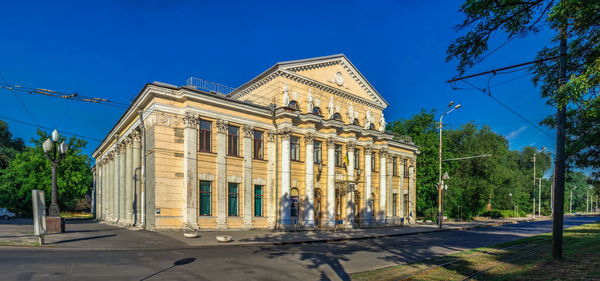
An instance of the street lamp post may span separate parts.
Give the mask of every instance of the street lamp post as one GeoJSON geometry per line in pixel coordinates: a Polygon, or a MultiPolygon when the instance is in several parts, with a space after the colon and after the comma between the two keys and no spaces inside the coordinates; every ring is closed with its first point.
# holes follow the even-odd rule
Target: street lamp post
{"type": "Polygon", "coordinates": [[[59,138],[59,134],[56,129],[52,132],[52,136],[46,140],[43,144],[43,149],[47,158],[51,161],[52,165],[52,181],[51,200],[51,204],[49,208],[49,217],[60,217],[60,210],[57,202],[57,198],[56,169],[60,161],[63,160],[67,151],[68,147],[65,142],[58,143],[59,138]]]}
{"type": "Polygon", "coordinates": [[[443,225],[443,216],[442,212],[443,200],[443,192],[442,169],[442,147],[443,143],[442,142],[443,120],[444,117],[453,111],[461,107],[461,103],[453,107],[454,103],[455,102],[451,101],[448,106],[449,110],[448,110],[440,117],[439,124],[439,164],[438,193],[438,223],[440,230],[443,225]]]}
{"type": "MultiPolygon", "coordinates": [[[[533,209],[532,214],[533,212],[533,216],[535,219],[535,206],[536,208],[535,199],[535,190],[536,172],[536,158],[537,154],[546,150],[546,148],[544,145],[542,148],[534,153],[532,161],[533,161],[533,209]]],[[[538,204],[541,204],[541,202],[538,202],[538,204]]]]}
{"type": "Polygon", "coordinates": [[[573,187],[572,187],[570,191],[570,204],[569,211],[572,215],[573,212],[572,210],[573,200],[573,191],[576,187],[577,186],[573,187]]]}

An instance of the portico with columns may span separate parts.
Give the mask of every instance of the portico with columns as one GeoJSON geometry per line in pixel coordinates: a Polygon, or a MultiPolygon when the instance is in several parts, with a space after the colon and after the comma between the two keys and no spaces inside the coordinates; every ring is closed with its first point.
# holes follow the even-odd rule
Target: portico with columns
{"type": "Polygon", "coordinates": [[[147,84],[95,152],[96,218],[111,223],[154,230],[191,228],[203,229],[338,228],[374,227],[415,222],[416,182],[416,160],[419,150],[408,136],[393,135],[385,131],[386,122],[382,112],[388,105],[344,55],[326,57],[279,63],[227,95],[187,86],[178,86],[157,82],[147,84]]]}

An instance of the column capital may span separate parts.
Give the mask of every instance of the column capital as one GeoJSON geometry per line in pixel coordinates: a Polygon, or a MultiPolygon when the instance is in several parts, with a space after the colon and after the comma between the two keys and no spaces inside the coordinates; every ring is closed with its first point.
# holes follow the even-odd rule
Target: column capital
{"type": "Polygon", "coordinates": [[[125,145],[127,147],[133,146],[133,140],[134,142],[133,134],[128,135],[123,141],[125,145]]]}
{"type": "Polygon", "coordinates": [[[246,138],[252,138],[253,136],[254,130],[254,126],[248,125],[243,125],[242,127],[243,137],[246,138]]]}
{"type": "Polygon", "coordinates": [[[217,133],[222,134],[226,134],[228,129],[228,121],[222,119],[218,119],[216,122],[217,129],[217,133]]]}
{"type": "Polygon", "coordinates": [[[354,151],[356,146],[356,142],[352,141],[349,141],[346,145],[347,150],[350,151],[354,151]]]}
{"type": "Polygon", "coordinates": [[[313,144],[314,142],[315,136],[313,132],[307,132],[304,136],[305,143],[308,145],[309,144],[313,144]]]}
{"type": "Polygon", "coordinates": [[[271,130],[267,132],[267,141],[270,142],[274,142],[276,137],[276,132],[272,130],[271,130]]]}
{"type": "Polygon", "coordinates": [[[334,147],[335,145],[335,139],[332,137],[328,137],[326,141],[328,149],[330,147],[334,147]]]}
{"type": "Polygon", "coordinates": [[[125,140],[119,143],[118,145],[118,149],[120,153],[124,153],[126,149],[127,145],[126,138],[125,140]]]}
{"type": "Polygon", "coordinates": [[[284,140],[288,140],[290,139],[292,134],[292,130],[289,128],[283,128],[279,130],[279,134],[281,135],[284,140]]]}
{"type": "Polygon", "coordinates": [[[141,130],[139,129],[135,129],[131,134],[132,139],[134,142],[138,142],[141,141],[141,130]]]}
{"type": "Polygon", "coordinates": [[[389,152],[387,148],[381,148],[379,151],[380,158],[381,157],[387,157],[387,156],[389,152]]]}
{"type": "Polygon", "coordinates": [[[198,122],[198,117],[192,113],[186,112],[182,119],[183,119],[183,121],[185,128],[197,128],[198,122]]]}
{"type": "Polygon", "coordinates": [[[373,149],[372,145],[366,145],[364,148],[365,153],[367,154],[371,154],[373,149]]]}

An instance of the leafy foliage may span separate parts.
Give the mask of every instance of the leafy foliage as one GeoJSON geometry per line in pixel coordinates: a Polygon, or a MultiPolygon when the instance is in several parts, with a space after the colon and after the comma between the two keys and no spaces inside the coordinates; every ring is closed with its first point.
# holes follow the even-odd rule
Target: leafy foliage
{"type": "Polygon", "coordinates": [[[20,138],[13,138],[12,134],[9,130],[8,125],[6,122],[0,120],[0,169],[3,169],[7,167],[9,162],[14,159],[17,153],[23,151],[25,147],[23,140],[20,138]]]}
{"type": "MultiPolygon", "coordinates": [[[[31,190],[36,189],[44,190],[46,202],[48,207],[51,199],[51,163],[45,156],[41,144],[50,136],[44,132],[38,130],[38,138],[32,140],[33,147],[29,147],[16,155],[15,159],[10,162],[6,169],[0,170],[0,205],[16,212],[20,215],[31,215],[31,190]]],[[[62,136],[60,141],[68,143],[69,149],[65,158],[59,163],[57,171],[57,195],[60,208],[66,210],[76,210],[88,192],[92,184],[91,159],[86,155],[82,154],[82,149],[86,146],[86,141],[73,137],[67,140],[62,136]]]]}
{"type": "MultiPolygon", "coordinates": [[[[445,214],[454,217],[468,218],[477,215],[486,210],[488,203],[495,208],[512,210],[515,205],[519,205],[520,210],[530,212],[532,207],[532,199],[534,195],[533,176],[533,164],[531,160],[536,149],[532,147],[526,147],[521,151],[511,151],[508,147],[508,143],[504,137],[495,133],[487,126],[480,128],[470,122],[457,129],[444,128],[443,139],[443,158],[446,159],[487,154],[491,154],[491,157],[479,158],[457,161],[448,161],[443,163],[442,171],[450,174],[450,179],[445,182],[448,186],[445,196],[445,214]]],[[[429,218],[435,218],[437,213],[438,137],[434,115],[434,111],[427,112],[423,110],[409,119],[396,121],[389,124],[388,130],[397,133],[411,136],[421,152],[417,160],[417,215],[429,218]]],[[[541,177],[551,166],[550,156],[545,153],[538,153],[536,159],[536,177],[541,177]]],[[[550,196],[545,194],[546,201],[550,196]]]]}
{"type": "MultiPolygon", "coordinates": [[[[457,71],[461,74],[484,58],[488,47],[488,41],[495,33],[503,33],[510,39],[527,36],[544,28],[550,28],[557,31],[555,38],[548,46],[540,50],[537,55],[538,59],[556,57],[560,56],[558,42],[562,37],[568,40],[567,69],[569,80],[564,86],[559,81],[559,67],[555,60],[540,61],[532,66],[530,70],[534,75],[532,81],[541,88],[541,95],[548,99],[548,103],[566,106],[569,112],[567,116],[567,154],[570,164],[583,168],[591,168],[596,182],[600,182],[600,148],[597,141],[600,136],[600,98],[597,93],[600,82],[600,11],[600,1],[580,0],[534,0],[530,1],[510,0],[466,0],[459,10],[465,14],[465,21],[456,27],[460,31],[467,30],[465,34],[456,39],[447,49],[447,61],[458,59],[457,71]]],[[[542,123],[549,126],[555,126],[554,115],[542,123]]]]}

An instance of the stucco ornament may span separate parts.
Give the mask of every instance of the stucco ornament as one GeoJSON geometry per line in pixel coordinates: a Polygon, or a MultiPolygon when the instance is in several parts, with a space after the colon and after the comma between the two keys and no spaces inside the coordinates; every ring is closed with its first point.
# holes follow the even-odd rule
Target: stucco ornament
{"type": "Polygon", "coordinates": [[[335,112],[335,107],[333,97],[330,97],[328,107],[328,111],[330,119],[334,114],[335,112]]]}
{"type": "Polygon", "coordinates": [[[289,95],[287,83],[285,83],[283,87],[283,104],[284,106],[288,106],[290,101],[290,97],[289,95]]]}
{"type": "Polygon", "coordinates": [[[314,106],[312,93],[312,89],[309,89],[308,93],[307,100],[308,111],[311,112],[313,111],[314,106]]]}
{"type": "Polygon", "coordinates": [[[387,124],[384,117],[384,116],[383,112],[382,114],[379,121],[379,130],[380,132],[384,132],[386,127],[386,123],[387,124]]]}
{"type": "Polygon", "coordinates": [[[354,110],[352,102],[350,102],[348,109],[348,117],[351,123],[353,122],[354,116],[354,110]]]}
{"type": "Polygon", "coordinates": [[[372,114],[370,109],[368,110],[367,111],[365,117],[365,129],[370,129],[371,124],[372,120],[372,114]]]}

